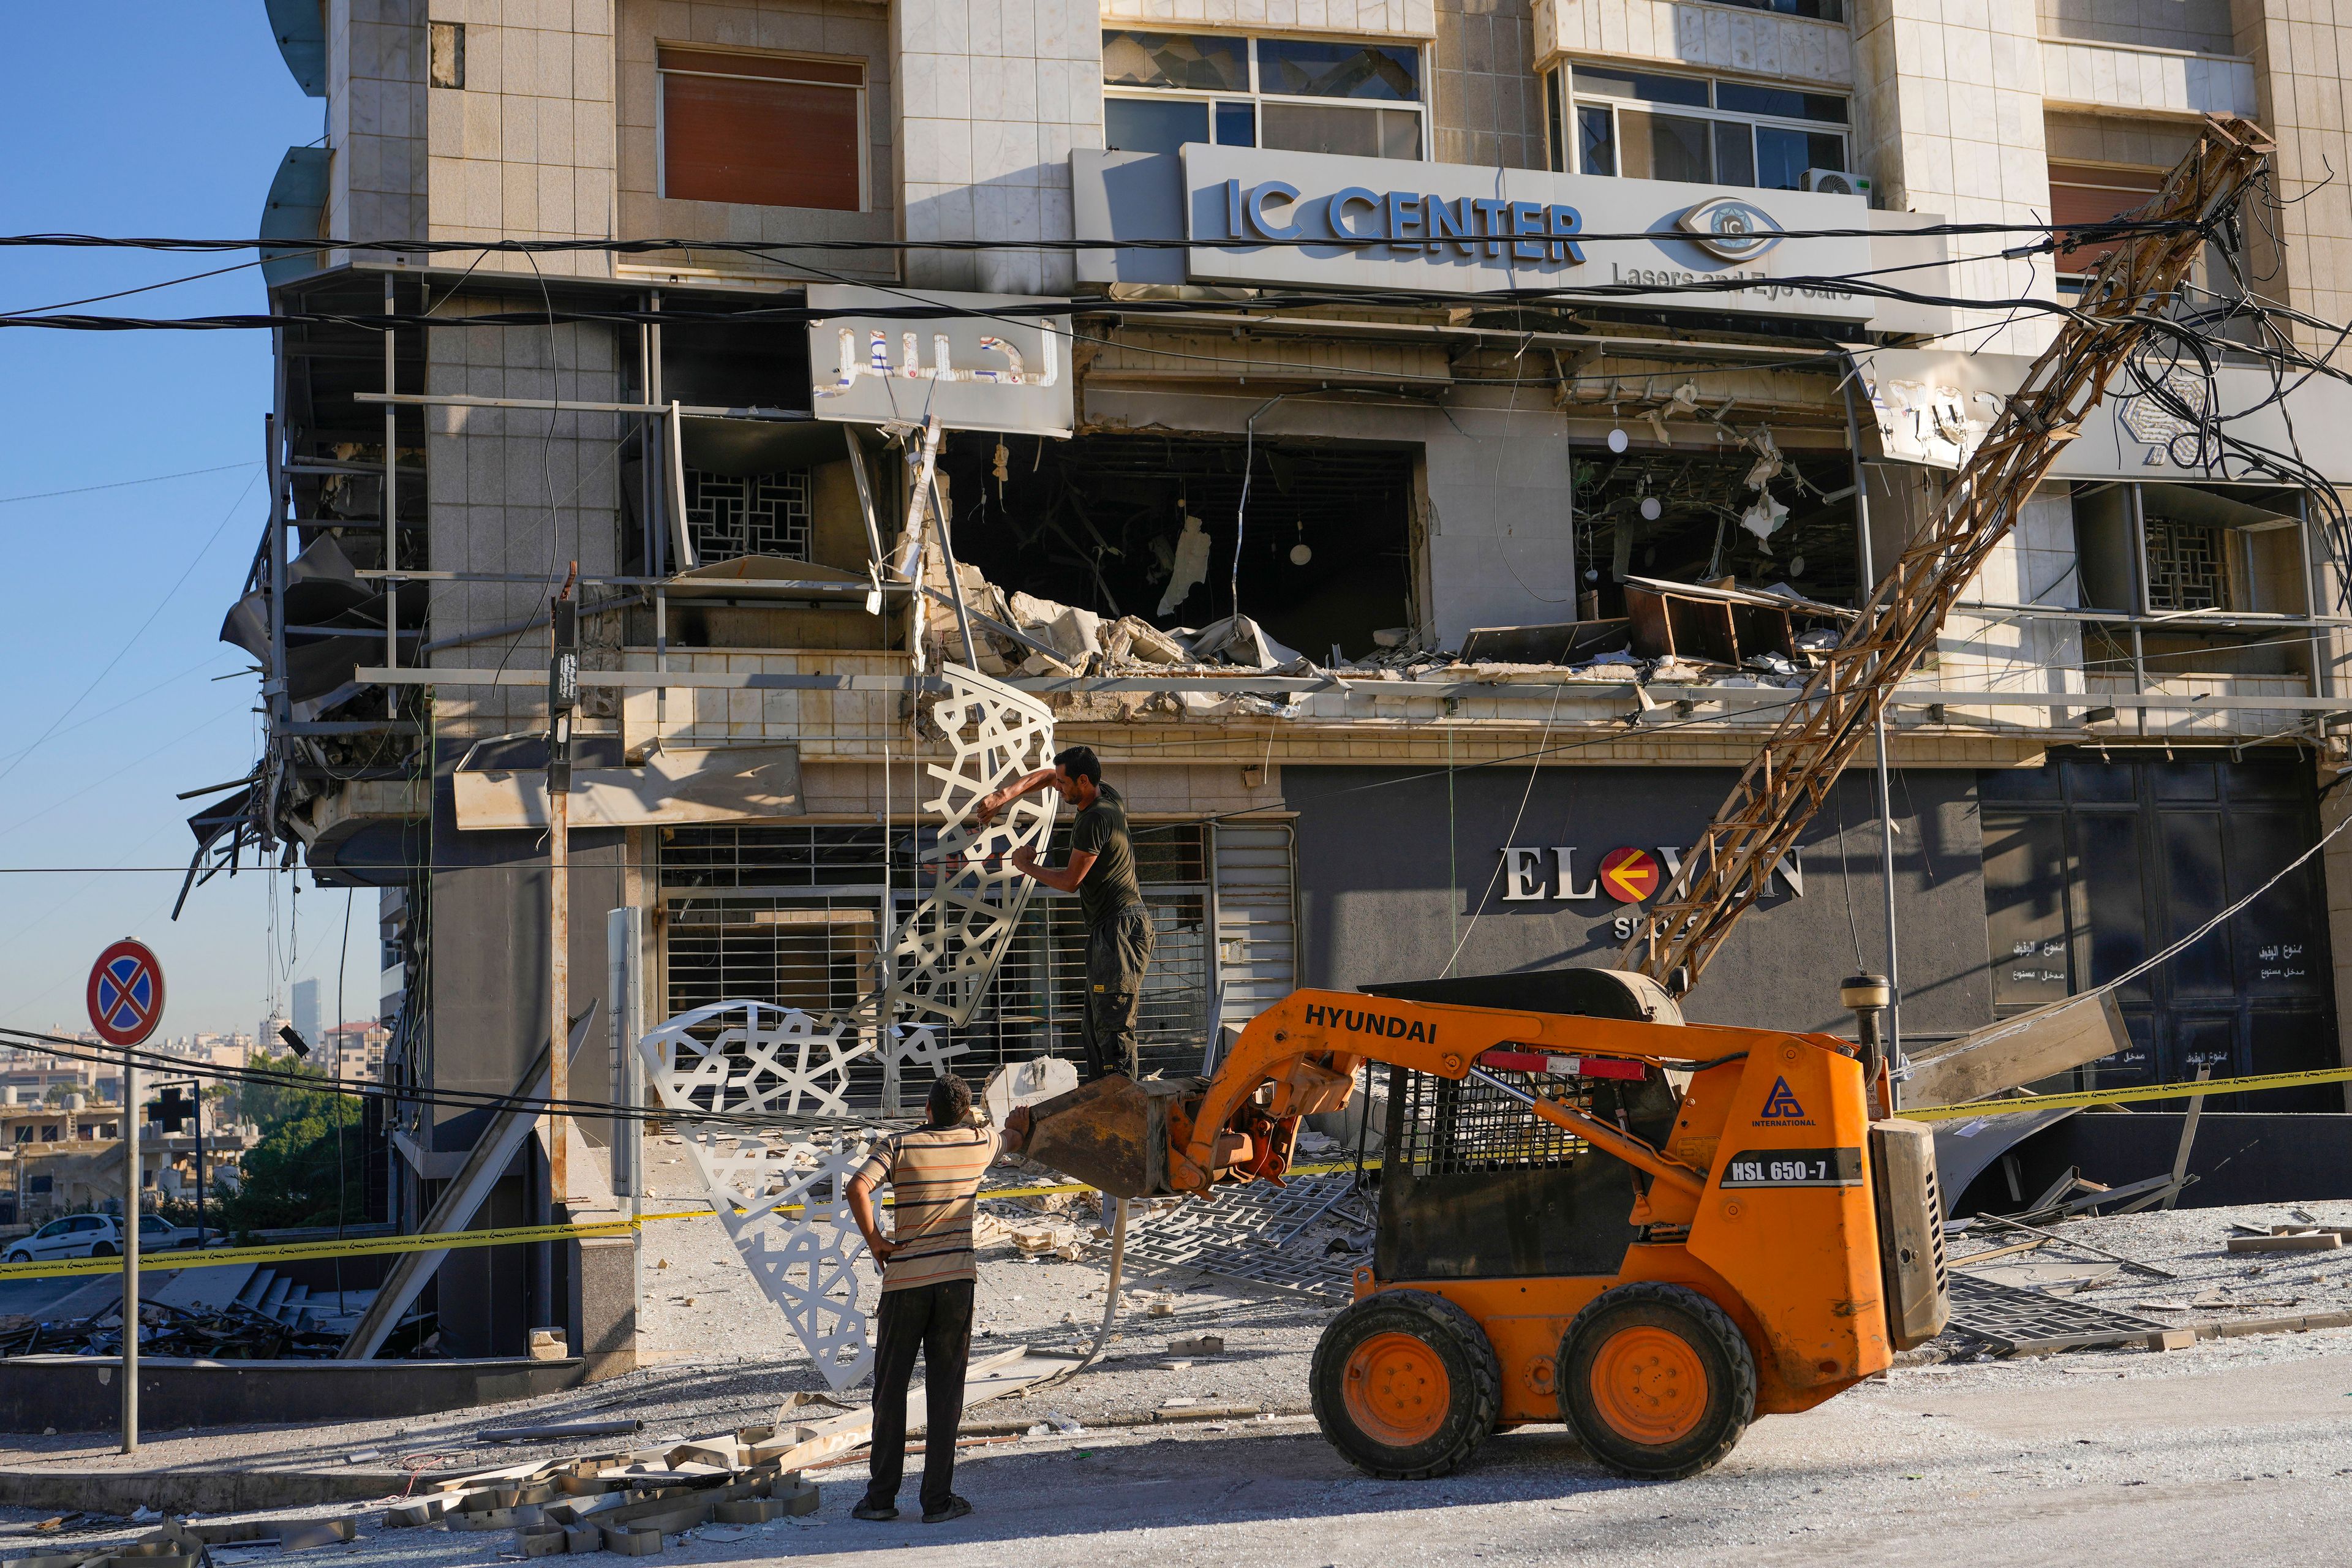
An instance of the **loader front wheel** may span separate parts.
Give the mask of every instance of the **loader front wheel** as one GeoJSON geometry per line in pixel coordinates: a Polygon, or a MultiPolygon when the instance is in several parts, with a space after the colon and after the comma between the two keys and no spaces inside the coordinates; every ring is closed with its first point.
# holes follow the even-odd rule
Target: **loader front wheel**
{"type": "Polygon", "coordinates": [[[1595,1459],[1621,1475],[1647,1479],[1678,1479],[1707,1469],[1729,1453],[1754,1416],[1757,1377],[1753,1356],[1737,1325],[1713,1300],[1685,1286],[1642,1281],[1608,1289],[1581,1310],[1563,1336],[1557,1372],[1562,1417],[1595,1459]]]}
{"type": "Polygon", "coordinates": [[[1449,1473],[1468,1460],[1496,1426],[1499,1412],[1501,1377],[1498,1361],[1482,1328],[1467,1311],[1433,1292],[1387,1289],[1360,1300],[1339,1314],[1324,1331],[1314,1354],[1310,1381],[1314,1412],[1326,1438],[1357,1468],[1384,1479],[1426,1479],[1449,1473]]]}

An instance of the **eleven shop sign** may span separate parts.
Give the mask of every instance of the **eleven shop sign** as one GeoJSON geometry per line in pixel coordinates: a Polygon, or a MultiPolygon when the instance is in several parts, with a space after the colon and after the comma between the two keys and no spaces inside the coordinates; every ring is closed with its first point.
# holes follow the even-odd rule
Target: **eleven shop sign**
{"type": "MultiPolygon", "coordinates": [[[[1632,847],[1620,847],[1600,856],[1590,880],[1578,887],[1577,847],[1503,847],[1500,851],[1503,858],[1503,901],[1590,901],[1604,896],[1624,905],[1641,902],[1669,883],[1679,871],[1683,851],[1681,847],[1659,847],[1653,852],[1632,847]]],[[[1793,854],[1780,858],[1767,879],[1766,892],[1769,897],[1774,877],[1786,881],[1790,895],[1802,898],[1804,891],[1801,870],[1793,854]]]]}

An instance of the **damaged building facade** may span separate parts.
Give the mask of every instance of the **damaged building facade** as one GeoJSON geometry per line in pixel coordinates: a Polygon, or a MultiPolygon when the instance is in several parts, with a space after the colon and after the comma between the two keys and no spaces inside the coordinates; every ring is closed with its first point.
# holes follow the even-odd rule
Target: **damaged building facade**
{"type": "MultiPolygon", "coordinates": [[[[379,889],[392,1083],[509,1093],[548,1042],[547,606],[572,572],[582,651],[564,947],[573,1013],[605,999],[607,910],[641,910],[644,1023],[725,999],[852,1005],[920,886],[924,681],[961,662],[1044,695],[1128,796],[1158,943],[1143,1013],[1147,1068],[1195,1069],[1209,1041],[1292,988],[1605,963],[2053,330],[2049,315],[1953,301],[2068,298],[2098,248],[2003,256],[2044,221],[2105,218],[2145,201],[2207,110],[2257,116],[2298,191],[2337,136],[2295,76],[2284,12],[2261,0],[1914,11],[1879,0],[1522,0],[889,5],[850,0],[269,0],[272,25],[328,135],[286,154],[263,216],[278,342],[272,521],[226,633],[265,665],[270,741],[250,787],[197,816],[199,879],[257,842],[329,884],[379,889]],[[567,242],[532,254],[399,248],[391,240],[567,242]],[[1535,304],[1502,289],[1614,289],[1535,304]],[[1920,235],[1940,221],[2027,232],[1920,235]]],[[[2280,870],[2333,822],[2347,607],[2325,509],[2236,465],[2145,386],[2121,386],[2084,426],[1890,711],[1891,899],[1875,777],[1853,771],[1687,1003],[1692,1017],[1839,1028],[1838,976],[1885,965],[1893,908],[1906,1042],[1940,1040],[2113,976],[2280,870]]],[[[2095,1086],[2336,1065],[2352,860],[2331,854],[2121,1000],[2135,1046],[2068,1079],[2095,1086]]],[[[1076,1052],[1081,973],[1075,900],[1036,898],[957,1065],[1076,1052]]],[[[593,1257],[551,1284],[493,1248],[450,1257],[436,1284],[446,1347],[513,1354],[535,1323],[610,1321],[593,1257]]],[[[463,1169],[490,1111],[411,1102],[383,1130],[392,1216],[413,1228],[463,1169]]],[[[2267,294],[2334,320],[2341,201],[2290,206],[2256,264],[2267,294]]],[[[2235,427],[2352,483],[2341,387],[2315,380],[2235,427]]],[[[521,1225],[549,1211],[545,1154],[527,1145],[477,1223],[521,1225]]],[[[2267,374],[2232,364],[2166,383],[2230,416],[2272,400],[2267,374]]],[[[600,1099],[615,1081],[601,1016],[574,1059],[574,1094],[600,1099]]],[[[611,1208],[593,1123],[562,1213],[611,1208]]]]}

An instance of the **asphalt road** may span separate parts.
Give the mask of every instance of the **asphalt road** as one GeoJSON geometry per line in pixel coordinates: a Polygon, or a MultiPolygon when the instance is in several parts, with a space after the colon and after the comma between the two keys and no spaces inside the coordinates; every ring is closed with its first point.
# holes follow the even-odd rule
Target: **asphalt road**
{"type": "MultiPolygon", "coordinates": [[[[89,1276],[66,1276],[0,1281],[0,1317],[21,1315],[42,1320],[62,1316],[55,1309],[70,1299],[89,1290],[94,1280],[89,1276]]],[[[110,1289],[104,1294],[105,1303],[119,1302],[121,1294],[119,1280],[109,1280],[110,1289]]],[[[142,1300],[146,1300],[147,1292],[142,1279],[142,1300]]],[[[79,1315],[78,1311],[64,1315],[79,1315]]]]}
{"type": "MultiPolygon", "coordinates": [[[[1916,1369],[1850,1392],[1811,1414],[1760,1421],[1727,1462],[1704,1477],[1671,1484],[1629,1484],[1602,1473],[1556,1427],[1498,1435],[1466,1470],[1439,1482],[1379,1483],[1348,1469],[1307,1420],[1252,1421],[1216,1430],[1086,1433],[967,1451],[957,1483],[979,1511],[953,1525],[869,1524],[848,1518],[865,1480],[862,1461],[816,1472],[824,1504],[813,1517],[757,1527],[711,1526],[665,1543],[665,1561],[733,1564],[819,1559],[886,1568],[1392,1568],[1398,1564],[1671,1564],[1675,1568],[1758,1568],[1827,1564],[1873,1568],[1978,1568],[2063,1563],[2070,1568],[2263,1568],[2346,1562],[2342,1514],[2352,1462],[2352,1331],[2246,1342],[2200,1355],[2065,1357],[2040,1363],[1916,1369]]],[[[513,1537],[381,1528],[371,1511],[361,1542],[329,1552],[339,1568],[458,1568],[513,1555],[513,1537]]]]}

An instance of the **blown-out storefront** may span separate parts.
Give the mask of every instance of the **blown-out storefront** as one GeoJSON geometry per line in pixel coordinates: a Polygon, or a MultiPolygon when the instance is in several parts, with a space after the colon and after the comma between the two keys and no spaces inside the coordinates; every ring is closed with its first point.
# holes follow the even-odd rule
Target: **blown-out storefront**
{"type": "MultiPolygon", "coordinates": [[[[2056,753],[2042,766],[1994,770],[1902,768],[1894,776],[1895,899],[1907,1040],[1928,1044],[2114,978],[2272,879],[2314,842],[2319,830],[2311,767],[2300,761],[2241,762],[2181,750],[2170,760],[2103,760],[2095,752],[2056,753]]],[[[1399,770],[1292,766],[1283,773],[1286,804],[1296,814],[1299,983],[1342,988],[1432,977],[1608,964],[1736,777],[1728,769],[1651,766],[1399,770]]],[[[2337,1061],[2324,887],[2316,859],[2291,872],[2240,916],[2119,994],[2134,1048],[2080,1070],[2081,1088],[2300,1070],[2337,1061]]],[[[1685,1004],[1690,1019],[1851,1033],[1835,992],[1843,974],[1884,965],[1885,891],[1874,778],[1850,771],[1685,1004]]],[[[2248,1106],[2267,1110],[2340,1109],[2338,1093],[2324,1088],[2248,1106]]]]}

